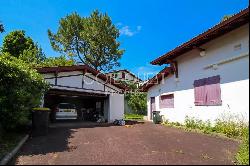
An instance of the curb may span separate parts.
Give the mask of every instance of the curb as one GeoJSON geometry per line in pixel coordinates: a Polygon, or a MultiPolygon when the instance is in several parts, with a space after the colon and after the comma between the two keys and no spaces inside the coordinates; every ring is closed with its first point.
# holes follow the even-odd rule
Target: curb
{"type": "Polygon", "coordinates": [[[7,165],[10,160],[14,157],[23,145],[28,139],[29,137],[29,135],[25,135],[23,138],[13,150],[9,153],[0,161],[0,165],[7,165]]]}

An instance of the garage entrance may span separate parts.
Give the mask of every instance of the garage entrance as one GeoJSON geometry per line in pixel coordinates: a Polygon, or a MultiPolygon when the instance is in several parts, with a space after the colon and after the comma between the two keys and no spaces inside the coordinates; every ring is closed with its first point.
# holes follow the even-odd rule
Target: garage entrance
{"type": "Polygon", "coordinates": [[[97,121],[99,120],[107,122],[108,120],[108,110],[106,110],[104,105],[109,96],[105,94],[101,94],[93,93],[83,92],[64,90],[55,89],[51,89],[45,94],[44,99],[44,106],[49,108],[52,110],[51,115],[50,117],[51,121],[55,121],[55,114],[57,110],[56,110],[59,104],[66,103],[70,103],[68,104],[74,105],[77,112],[77,121],[97,121]]]}

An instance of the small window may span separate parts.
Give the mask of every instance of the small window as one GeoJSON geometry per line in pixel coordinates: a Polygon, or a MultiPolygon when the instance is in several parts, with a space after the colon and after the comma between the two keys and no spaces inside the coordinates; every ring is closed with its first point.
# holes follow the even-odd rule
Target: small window
{"type": "Polygon", "coordinates": [[[174,94],[170,94],[168,95],[164,95],[160,96],[160,102],[159,100],[160,104],[159,102],[160,109],[167,108],[174,108],[174,94]]]}
{"type": "Polygon", "coordinates": [[[126,76],[125,72],[122,72],[122,77],[124,80],[126,76]]]}
{"type": "Polygon", "coordinates": [[[213,76],[215,77],[211,77],[198,80],[194,81],[194,86],[195,104],[197,106],[218,106],[222,104],[221,95],[220,80],[220,76],[213,76]]]}

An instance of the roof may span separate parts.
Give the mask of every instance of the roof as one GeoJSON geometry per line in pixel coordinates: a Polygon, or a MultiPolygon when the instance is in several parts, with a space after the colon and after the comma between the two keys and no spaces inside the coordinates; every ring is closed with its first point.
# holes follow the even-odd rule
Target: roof
{"type": "Polygon", "coordinates": [[[170,67],[166,67],[155,76],[146,82],[140,89],[141,91],[146,92],[148,91],[148,89],[155,85],[159,84],[161,80],[162,80],[168,76],[172,74],[172,68],[170,67]]]}
{"type": "Polygon", "coordinates": [[[210,29],[203,33],[197,36],[185,43],[177,47],[173,50],[165,54],[151,62],[151,64],[156,65],[161,65],[167,63],[167,61],[172,60],[181,55],[187,52],[204,44],[225,34],[242,26],[248,23],[249,23],[249,7],[236,14],[230,18],[216,25],[210,29]]]}
{"type": "Polygon", "coordinates": [[[124,72],[128,73],[137,79],[142,82],[144,80],[142,80],[134,74],[128,70],[127,69],[123,69],[121,70],[115,70],[107,73],[105,74],[110,74],[120,72],[124,72]]]}
{"type": "Polygon", "coordinates": [[[36,68],[37,71],[42,74],[51,73],[68,72],[77,71],[81,71],[86,73],[87,72],[91,73],[95,76],[96,76],[100,79],[111,84],[112,85],[118,88],[123,90],[127,90],[129,88],[125,86],[125,85],[117,83],[115,80],[107,76],[99,71],[98,71],[87,65],[76,65],[72,66],[66,66],[52,67],[48,67],[36,68]]]}

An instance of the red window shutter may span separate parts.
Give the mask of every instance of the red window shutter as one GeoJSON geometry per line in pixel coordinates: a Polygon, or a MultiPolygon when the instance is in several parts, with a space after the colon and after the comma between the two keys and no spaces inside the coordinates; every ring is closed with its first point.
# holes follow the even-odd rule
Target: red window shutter
{"type": "Polygon", "coordinates": [[[164,108],[174,108],[174,95],[172,94],[168,95],[164,95],[160,97],[160,103],[159,104],[161,109],[164,108]]]}
{"type": "Polygon", "coordinates": [[[207,80],[206,87],[207,101],[207,105],[220,105],[222,104],[221,95],[220,80],[220,76],[215,76],[213,77],[209,77],[207,80]]]}
{"type": "Polygon", "coordinates": [[[203,79],[197,80],[194,83],[195,102],[195,105],[198,106],[205,106],[203,105],[209,106],[216,105],[220,105],[222,104],[221,95],[220,81],[220,77],[219,75],[217,76],[211,77],[203,79]]]}
{"type": "Polygon", "coordinates": [[[205,87],[206,83],[206,79],[199,79],[201,80],[196,80],[194,83],[194,88],[195,102],[194,102],[196,106],[198,106],[205,105],[206,101],[206,89],[205,87]]]}

